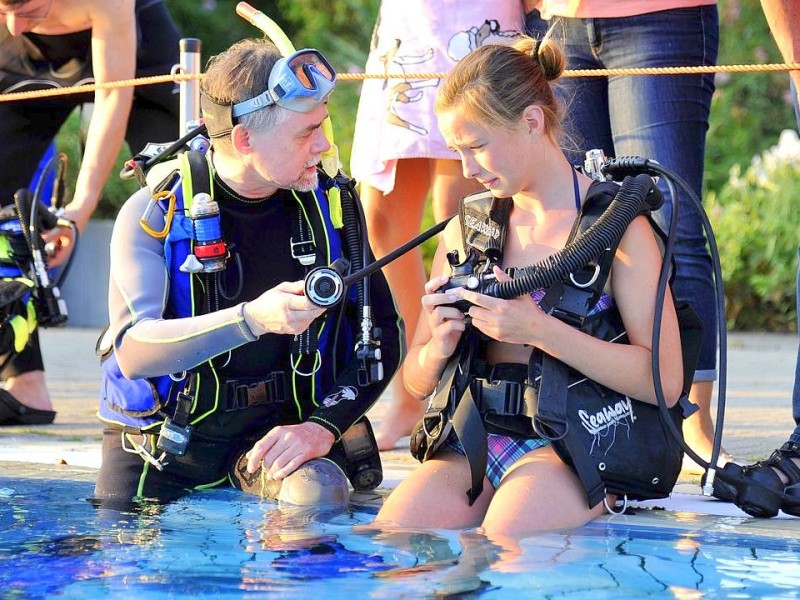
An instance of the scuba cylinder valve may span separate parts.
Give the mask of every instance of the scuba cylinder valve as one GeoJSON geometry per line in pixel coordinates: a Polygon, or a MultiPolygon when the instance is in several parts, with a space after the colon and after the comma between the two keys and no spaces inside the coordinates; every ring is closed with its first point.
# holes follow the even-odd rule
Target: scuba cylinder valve
{"type": "Polygon", "coordinates": [[[607,181],[612,179],[603,172],[603,168],[607,161],[604,153],[602,149],[593,149],[586,152],[584,164],[584,173],[596,181],[607,181]]]}
{"type": "Polygon", "coordinates": [[[202,272],[211,273],[224,270],[228,252],[227,246],[222,238],[219,205],[208,193],[202,192],[194,195],[190,209],[189,215],[192,221],[195,238],[194,253],[188,256],[181,269],[188,272],[202,272]]]}

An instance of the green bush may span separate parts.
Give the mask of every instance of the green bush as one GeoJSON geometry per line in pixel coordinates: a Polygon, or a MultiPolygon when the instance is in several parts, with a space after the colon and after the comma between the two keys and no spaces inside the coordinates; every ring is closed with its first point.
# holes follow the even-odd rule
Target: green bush
{"type": "MultiPolygon", "coordinates": [[[[716,192],[726,183],[730,169],[735,165],[748,165],[753,157],[775,142],[782,130],[796,126],[789,92],[789,78],[786,72],[745,72],[741,73],[720,73],[715,77],[716,91],[713,97],[706,151],[705,172],[705,191],[716,192]]],[[[720,18],[720,47],[718,64],[723,65],[779,63],[784,62],[771,35],[759,2],[738,0],[720,0],[718,5],[720,18]]]]}
{"type": "Polygon", "coordinates": [[[797,249],[800,238],[800,141],[793,130],[786,130],[781,136],[779,144],[758,156],[744,171],[737,165],[731,171],[729,179],[718,193],[708,193],[707,206],[719,249],[725,289],[728,328],[780,331],[791,330],[798,316],[795,299],[797,264],[797,249]]]}

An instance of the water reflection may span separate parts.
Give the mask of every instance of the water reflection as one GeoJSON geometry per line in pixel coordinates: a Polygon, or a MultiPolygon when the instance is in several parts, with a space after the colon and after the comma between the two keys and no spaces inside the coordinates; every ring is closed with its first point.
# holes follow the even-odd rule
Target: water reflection
{"type": "Polygon", "coordinates": [[[599,521],[573,531],[543,534],[522,540],[489,539],[477,531],[378,529],[371,524],[375,514],[362,508],[318,509],[281,507],[229,489],[195,494],[166,506],[141,505],[137,510],[121,511],[94,507],[84,500],[92,493],[92,483],[0,478],[0,596],[11,598],[77,597],[82,598],[132,597],[163,598],[192,594],[226,598],[268,594],[302,598],[447,598],[467,594],[484,598],[543,597],[639,598],[649,596],[690,600],[710,593],[741,598],[792,597],[800,576],[800,541],[790,538],[746,537],[736,533],[737,523],[728,518],[711,521],[688,516],[681,520],[665,516],[659,526],[628,525],[625,521],[599,521]]]}

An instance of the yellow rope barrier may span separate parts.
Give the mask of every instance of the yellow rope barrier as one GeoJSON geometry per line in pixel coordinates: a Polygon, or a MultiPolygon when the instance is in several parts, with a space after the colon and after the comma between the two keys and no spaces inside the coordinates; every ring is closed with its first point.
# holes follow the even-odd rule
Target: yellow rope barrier
{"type": "MultiPolygon", "coordinates": [[[[776,63],[774,64],[748,65],[726,65],[683,67],[664,67],[642,68],[577,70],[565,70],[563,76],[568,77],[604,77],[627,75],[635,76],[652,75],[710,74],[721,73],[770,72],[800,70],[800,63],[776,63]]],[[[177,74],[163,75],[70,87],[0,94],[0,102],[8,102],[29,99],[60,96],[93,92],[97,90],[109,89],[185,81],[203,78],[203,73],[195,74],[177,74]]],[[[388,74],[338,73],[339,81],[359,81],[369,79],[440,79],[445,77],[447,73],[394,73],[388,74]]]]}
{"type": "Polygon", "coordinates": [[[19,100],[60,96],[93,92],[97,90],[122,88],[171,82],[178,82],[201,78],[203,74],[170,74],[131,79],[61,88],[57,88],[0,94],[0,102],[7,102],[19,100]]]}
{"type": "MultiPolygon", "coordinates": [[[[630,75],[665,75],[688,74],[706,74],[730,72],[767,72],[800,70],[800,63],[781,63],[777,64],[697,66],[689,67],[665,67],[610,69],[564,70],[563,77],[588,77],[630,75]]],[[[445,77],[446,73],[365,74],[357,73],[338,73],[337,78],[344,81],[370,79],[435,79],[445,77]]]]}

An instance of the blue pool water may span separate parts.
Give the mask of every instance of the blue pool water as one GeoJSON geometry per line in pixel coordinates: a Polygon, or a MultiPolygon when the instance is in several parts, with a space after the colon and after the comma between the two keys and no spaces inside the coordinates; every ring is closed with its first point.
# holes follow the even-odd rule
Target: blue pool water
{"type": "Polygon", "coordinates": [[[172,598],[202,596],[217,598],[439,598],[454,597],[505,598],[726,598],[797,598],[800,585],[800,540],[778,535],[741,535],[743,519],[653,514],[649,519],[610,518],[567,533],[548,534],[525,539],[515,548],[500,548],[474,532],[425,531],[379,532],[366,527],[374,518],[374,508],[365,506],[349,511],[289,510],[231,490],[215,490],[137,514],[98,509],[85,501],[93,489],[90,482],[0,477],[0,598],[172,598]]]}

